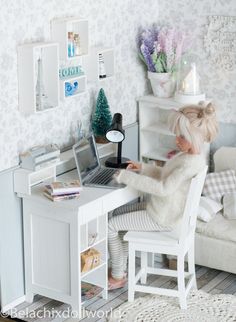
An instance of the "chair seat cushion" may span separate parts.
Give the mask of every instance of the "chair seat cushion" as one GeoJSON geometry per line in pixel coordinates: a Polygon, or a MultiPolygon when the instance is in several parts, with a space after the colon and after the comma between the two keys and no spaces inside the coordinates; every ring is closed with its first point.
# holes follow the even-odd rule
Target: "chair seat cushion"
{"type": "Polygon", "coordinates": [[[173,246],[177,246],[178,244],[178,238],[177,233],[173,232],[140,232],[130,231],[124,236],[124,240],[131,242],[142,243],[154,245],[173,246]]]}

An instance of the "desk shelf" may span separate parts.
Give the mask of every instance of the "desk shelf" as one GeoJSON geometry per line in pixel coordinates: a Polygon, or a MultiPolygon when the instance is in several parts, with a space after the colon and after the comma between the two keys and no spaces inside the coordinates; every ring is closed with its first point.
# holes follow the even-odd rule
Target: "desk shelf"
{"type": "Polygon", "coordinates": [[[91,248],[91,247],[96,248],[97,245],[105,241],[106,241],[106,237],[103,238],[103,239],[95,241],[94,243],[87,247],[81,250],[81,253],[86,251],[91,248]]]}
{"type": "Polygon", "coordinates": [[[54,165],[50,167],[46,167],[36,171],[27,170],[27,169],[20,168],[14,171],[14,190],[16,193],[30,195],[32,187],[42,182],[51,182],[56,180],[56,165],[54,165]]]}
{"type": "MultiPolygon", "coordinates": [[[[94,268],[88,271],[81,274],[81,279],[84,280],[85,278],[86,277],[92,274],[105,265],[106,265],[106,262],[102,261],[101,260],[101,264],[94,268]]],[[[97,285],[96,283],[95,285],[97,285]]]]}
{"type": "Polygon", "coordinates": [[[80,226],[80,243],[81,247],[80,252],[83,252],[96,245],[106,240],[106,229],[103,228],[106,227],[106,216],[105,214],[97,217],[80,226]],[[96,235],[96,240],[95,238],[94,242],[89,242],[89,238],[93,235],[96,235]]]}
{"type": "Polygon", "coordinates": [[[86,274],[86,275],[81,277],[82,281],[90,283],[105,289],[107,288],[107,266],[104,262],[103,264],[97,267],[97,269],[92,270],[92,274],[86,274]]]}

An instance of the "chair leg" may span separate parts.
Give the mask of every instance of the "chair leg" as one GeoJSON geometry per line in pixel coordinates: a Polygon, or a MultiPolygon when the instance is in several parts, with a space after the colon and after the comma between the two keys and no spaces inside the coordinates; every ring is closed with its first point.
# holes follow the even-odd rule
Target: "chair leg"
{"type": "Polygon", "coordinates": [[[150,267],[154,267],[154,255],[156,254],[148,252],[148,266],[150,267]]]}
{"type": "Polygon", "coordinates": [[[147,260],[148,262],[147,252],[141,252],[141,269],[144,269],[144,273],[141,277],[141,282],[142,284],[146,284],[147,278],[147,260]]]}
{"type": "Polygon", "coordinates": [[[184,256],[180,255],[177,258],[177,276],[178,288],[179,296],[180,308],[183,309],[187,309],[186,293],[185,284],[184,264],[184,256]]]}
{"type": "Polygon", "coordinates": [[[193,281],[193,288],[196,289],[197,289],[196,277],[195,268],[195,264],[194,247],[194,243],[193,243],[188,252],[188,270],[191,275],[192,275],[193,281]]]}
{"type": "Polygon", "coordinates": [[[135,250],[129,242],[129,259],[128,276],[128,300],[129,302],[133,302],[134,300],[134,294],[135,276],[135,250]]]}

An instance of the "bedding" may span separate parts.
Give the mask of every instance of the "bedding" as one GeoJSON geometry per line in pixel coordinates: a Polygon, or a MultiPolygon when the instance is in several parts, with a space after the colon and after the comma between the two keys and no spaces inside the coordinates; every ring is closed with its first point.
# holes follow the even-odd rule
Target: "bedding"
{"type": "Polygon", "coordinates": [[[208,237],[215,238],[221,240],[236,242],[236,220],[229,220],[225,218],[222,214],[223,213],[218,213],[210,222],[206,223],[199,220],[197,222],[196,232],[206,236],[208,237]]]}
{"type": "Polygon", "coordinates": [[[236,220],[236,190],[235,192],[228,194],[224,195],[223,200],[223,208],[224,206],[223,214],[226,219],[232,220],[236,220]]]}
{"type": "Polygon", "coordinates": [[[208,197],[216,201],[221,202],[222,198],[225,194],[230,193],[236,191],[236,178],[235,171],[233,170],[226,170],[219,172],[215,172],[207,174],[203,190],[203,195],[208,197]]]}
{"type": "Polygon", "coordinates": [[[203,221],[204,222],[208,222],[213,219],[216,214],[221,210],[222,210],[223,206],[222,204],[211,199],[207,197],[202,196],[200,200],[198,211],[198,215],[197,217],[198,219],[203,221]]]}

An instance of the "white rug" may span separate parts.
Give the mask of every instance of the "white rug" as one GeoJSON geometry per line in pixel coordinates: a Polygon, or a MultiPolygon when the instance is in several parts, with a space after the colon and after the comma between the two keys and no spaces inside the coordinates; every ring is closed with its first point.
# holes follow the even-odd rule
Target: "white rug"
{"type": "Polygon", "coordinates": [[[162,296],[150,295],[136,299],[133,303],[126,302],[114,311],[110,317],[109,322],[181,322],[179,321],[188,322],[236,322],[236,297],[232,295],[219,294],[213,295],[200,291],[195,290],[190,292],[188,299],[188,310],[181,310],[179,307],[179,303],[177,298],[162,296]]]}

